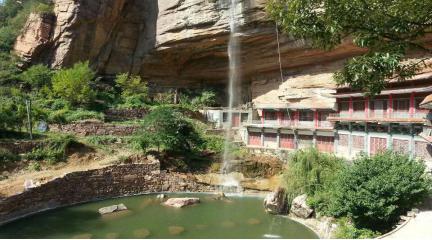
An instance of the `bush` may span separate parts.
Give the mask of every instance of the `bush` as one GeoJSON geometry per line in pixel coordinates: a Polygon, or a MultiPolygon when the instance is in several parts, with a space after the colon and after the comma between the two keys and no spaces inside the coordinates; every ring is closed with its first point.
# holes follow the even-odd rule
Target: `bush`
{"type": "Polygon", "coordinates": [[[356,228],[353,224],[349,222],[347,218],[340,218],[338,222],[338,227],[335,232],[334,237],[338,239],[370,239],[375,238],[379,236],[379,233],[368,229],[360,229],[356,228]]]}
{"type": "Polygon", "coordinates": [[[75,64],[72,68],[60,70],[53,76],[52,81],[53,92],[58,96],[70,102],[72,106],[81,105],[88,105],[94,100],[96,93],[92,90],[91,85],[94,78],[95,74],[90,68],[88,62],[81,62],[75,64]]]}
{"type": "Polygon", "coordinates": [[[199,135],[189,120],[184,117],[181,113],[168,107],[157,107],[144,118],[143,127],[144,132],[141,134],[141,138],[143,145],[144,143],[158,148],[162,147],[167,150],[178,151],[190,151],[203,143],[199,135]]]}
{"type": "Polygon", "coordinates": [[[130,96],[139,95],[145,96],[145,99],[148,95],[148,87],[146,82],[142,80],[140,76],[134,75],[130,75],[126,73],[123,73],[116,76],[116,85],[121,89],[121,93],[122,97],[126,97],[130,96]]]}
{"type": "Polygon", "coordinates": [[[52,70],[47,67],[47,66],[40,64],[39,65],[35,65],[31,67],[24,72],[20,75],[21,80],[28,84],[32,89],[40,89],[45,86],[46,86],[50,87],[51,83],[51,78],[53,74],[52,70]]]}
{"type": "Polygon", "coordinates": [[[290,156],[287,167],[283,175],[284,179],[283,183],[288,195],[289,203],[290,203],[292,199],[301,194],[308,194],[309,198],[314,199],[313,206],[319,210],[323,209],[328,202],[327,197],[327,190],[335,180],[339,172],[343,169],[345,165],[342,159],[338,158],[331,154],[321,153],[316,148],[309,148],[311,149],[298,150],[290,156]]]}
{"type": "Polygon", "coordinates": [[[430,178],[426,175],[424,164],[414,160],[410,160],[408,156],[390,152],[386,152],[369,157],[364,155],[355,160],[352,167],[344,169],[336,180],[333,189],[332,200],[329,208],[334,216],[346,216],[351,218],[356,227],[367,228],[374,230],[384,230],[389,228],[399,220],[399,216],[407,211],[424,199],[427,195],[431,187],[431,183],[430,178]]]}
{"type": "Polygon", "coordinates": [[[69,146],[76,142],[75,137],[71,135],[57,135],[50,137],[43,145],[43,147],[36,148],[30,153],[26,154],[26,159],[40,161],[45,160],[49,162],[47,163],[54,164],[66,160],[66,151],[69,146]]]}
{"type": "Polygon", "coordinates": [[[204,143],[203,147],[204,149],[212,151],[216,153],[221,153],[224,151],[225,139],[221,136],[213,135],[203,134],[204,143]]]}

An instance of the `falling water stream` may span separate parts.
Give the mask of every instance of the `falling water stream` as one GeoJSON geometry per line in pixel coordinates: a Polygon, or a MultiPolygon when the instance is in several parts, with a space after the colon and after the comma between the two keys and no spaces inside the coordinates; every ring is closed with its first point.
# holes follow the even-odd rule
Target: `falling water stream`
{"type": "Polygon", "coordinates": [[[234,136],[232,128],[233,126],[233,110],[236,104],[238,104],[239,92],[239,81],[240,73],[239,75],[240,57],[240,43],[237,33],[237,20],[236,18],[239,13],[237,12],[238,0],[230,0],[229,13],[229,18],[230,34],[228,47],[229,65],[229,74],[228,97],[228,123],[229,125],[225,132],[225,138],[223,160],[221,171],[223,177],[222,182],[222,192],[240,192],[241,188],[239,182],[230,174],[232,171],[232,162],[233,158],[230,146],[232,140],[234,136]]]}

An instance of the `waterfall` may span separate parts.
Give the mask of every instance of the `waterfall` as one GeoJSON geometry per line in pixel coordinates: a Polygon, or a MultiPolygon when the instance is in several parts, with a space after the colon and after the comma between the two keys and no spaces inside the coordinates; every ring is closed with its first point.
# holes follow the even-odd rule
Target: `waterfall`
{"type": "Polygon", "coordinates": [[[241,191],[240,183],[230,174],[232,167],[233,156],[230,147],[230,143],[233,137],[233,133],[232,129],[233,123],[233,110],[235,105],[239,103],[239,86],[240,76],[238,67],[240,66],[240,44],[237,33],[237,16],[239,13],[237,12],[238,0],[230,0],[229,15],[230,34],[228,47],[229,65],[229,73],[228,96],[228,127],[225,132],[225,138],[223,158],[223,162],[221,170],[222,176],[222,192],[237,192],[241,191]]]}

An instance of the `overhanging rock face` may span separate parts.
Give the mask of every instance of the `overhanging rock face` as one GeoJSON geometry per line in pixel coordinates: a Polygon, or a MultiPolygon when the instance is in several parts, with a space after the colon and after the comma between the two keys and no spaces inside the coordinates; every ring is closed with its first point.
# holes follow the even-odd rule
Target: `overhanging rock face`
{"type": "MultiPolygon", "coordinates": [[[[183,86],[187,84],[194,86],[201,84],[223,84],[226,80],[228,62],[227,49],[229,30],[228,0],[103,0],[99,1],[87,0],[54,0],[53,21],[38,21],[34,15],[15,47],[18,53],[25,49],[25,59],[29,62],[44,62],[56,67],[69,66],[78,61],[89,60],[99,73],[108,75],[129,71],[140,74],[149,81],[168,86],[183,86]],[[42,42],[38,41],[29,33],[38,32],[42,26],[47,30],[42,42]]],[[[248,82],[252,76],[279,71],[275,25],[268,20],[264,8],[266,0],[242,0],[237,7],[238,16],[236,18],[239,25],[242,45],[242,63],[241,70],[244,81],[248,82]]],[[[358,54],[362,50],[346,44],[329,53],[308,48],[304,42],[281,36],[281,49],[283,69],[319,64],[358,54]]]]}

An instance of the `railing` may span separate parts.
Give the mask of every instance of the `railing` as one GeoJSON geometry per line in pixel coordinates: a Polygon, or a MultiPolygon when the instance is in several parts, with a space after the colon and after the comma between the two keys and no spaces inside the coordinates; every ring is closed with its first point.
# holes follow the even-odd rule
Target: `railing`
{"type": "Polygon", "coordinates": [[[382,111],[376,111],[370,110],[368,114],[364,112],[356,112],[348,113],[350,112],[331,113],[329,114],[329,118],[347,119],[357,119],[361,120],[374,119],[408,119],[412,118],[417,119],[424,119],[428,117],[429,113],[429,112],[425,111],[417,110],[417,112],[411,114],[407,111],[393,111],[392,113],[388,113],[386,110],[382,111]]]}
{"type": "Polygon", "coordinates": [[[333,127],[333,124],[329,121],[319,121],[318,126],[324,128],[328,128],[326,127],[330,128],[333,127]]]}
{"type": "Polygon", "coordinates": [[[315,126],[315,122],[313,121],[298,121],[297,123],[297,127],[304,127],[313,128],[315,126]]]}

